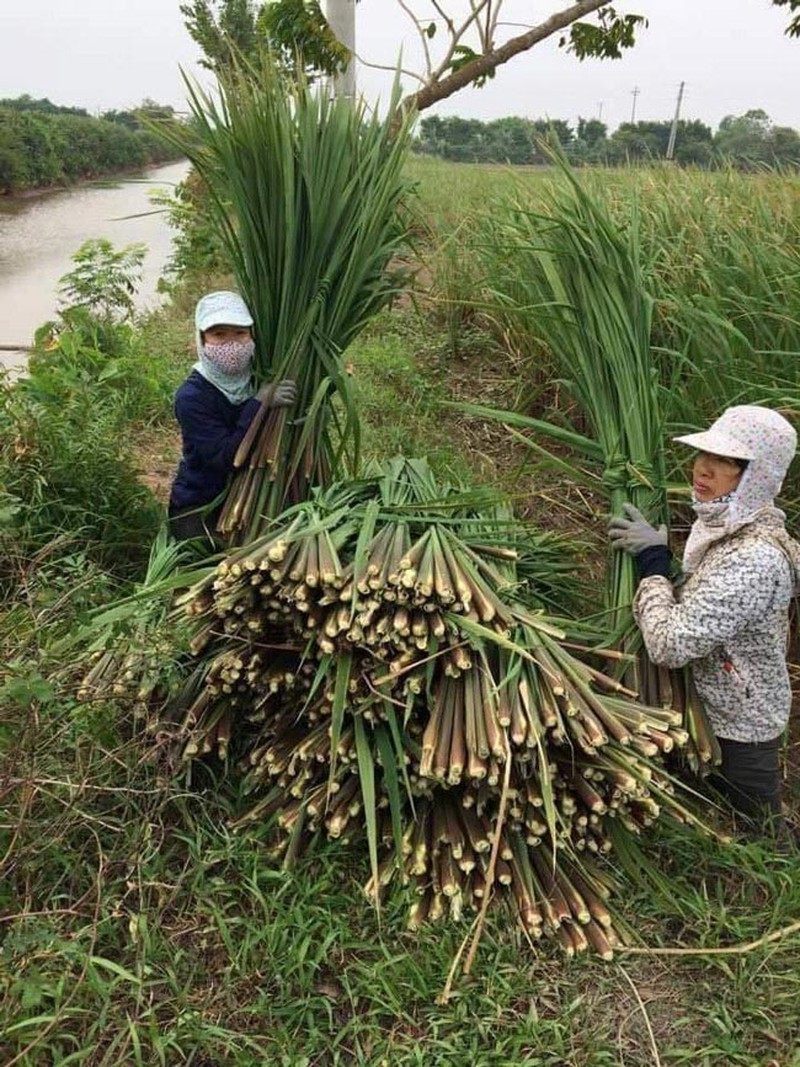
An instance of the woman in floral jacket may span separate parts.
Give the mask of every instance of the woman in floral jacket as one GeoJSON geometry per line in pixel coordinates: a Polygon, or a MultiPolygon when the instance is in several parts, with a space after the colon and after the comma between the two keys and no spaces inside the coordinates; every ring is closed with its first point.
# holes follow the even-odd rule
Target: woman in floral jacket
{"type": "Polygon", "coordinates": [[[773,504],[796,450],[797,438],[793,427],[777,412],[758,406],[730,407],[708,430],[676,439],[698,450],[693,467],[693,505],[696,516],[685,548],[682,574],[674,583],[668,578],[671,562],[665,526],[656,531],[631,505],[626,505],[627,518],[612,520],[609,532],[614,546],[635,555],[641,578],[633,610],[652,661],[674,669],[691,663],[694,681],[722,750],[722,788],[736,808],[751,821],[773,829],[781,828],[781,792],[778,755],[781,736],[789,719],[791,695],[786,659],[789,604],[800,588],[800,547],[785,531],[785,515],[773,504]]]}

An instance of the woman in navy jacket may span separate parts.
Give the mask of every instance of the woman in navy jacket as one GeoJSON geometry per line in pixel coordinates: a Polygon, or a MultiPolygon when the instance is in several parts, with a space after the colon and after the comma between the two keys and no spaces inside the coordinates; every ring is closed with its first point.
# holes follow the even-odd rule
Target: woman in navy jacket
{"type": "Polygon", "coordinates": [[[232,471],[235,454],[256,412],[263,403],[275,408],[289,406],[296,400],[296,386],[291,380],[265,384],[257,393],[252,385],[253,319],[245,303],[236,292],[216,291],[205,295],[197,304],[195,318],[198,361],[175,395],[175,413],[182,433],[182,457],[172,486],[169,503],[170,532],[178,540],[206,537],[212,538],[219,507],[210,508],[227,486],[232,471]]]}

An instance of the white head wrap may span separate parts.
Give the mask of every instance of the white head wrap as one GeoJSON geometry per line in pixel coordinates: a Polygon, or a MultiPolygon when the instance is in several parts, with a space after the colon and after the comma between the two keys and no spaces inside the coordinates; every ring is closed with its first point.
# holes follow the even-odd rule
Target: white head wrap
{"type": "Polygon", "coordinates": [[[218,389],[234,404],[239,404],[254,395],[255,390],[252,383],[252,373],[249,368],[246,373],[233,375],[224,373],[205,356],[202,333],[213,326],[222,325],[243,326],[252,328],[253,320],[250,312],[240,294],[230,291],[215,291],[205,295],[198,301],[195,311],[196,342],[198,359],[193,368],[218,389]]]}
{"type": "Polygon", "coordinates": [[[758,524],[769,530],[774,538],[794,544],[785,532],[785,514],[774,503],[797,447],[797,434],[789,422],[778,413],[770,409],[753,405],[742,405],[727,409],[707,431],[676,438],[680,442],[709,453],[747,460],[748,464],[735,491],[715,501],[695,502],[694,508],[697,518],[691,529],[684,553],[683,566],[685,574],[694,571],[711,545],[745,527],[758,524]]]}

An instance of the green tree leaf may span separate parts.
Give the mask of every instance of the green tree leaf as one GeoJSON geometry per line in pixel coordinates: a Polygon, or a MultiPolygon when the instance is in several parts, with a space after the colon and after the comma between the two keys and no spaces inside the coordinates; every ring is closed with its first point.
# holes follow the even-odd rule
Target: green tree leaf
{"type": "Polygon", "coordinates": [[[350,54],[336,37],[327,21],[317,0],[267,0],[259,5],[250,0],[188,0],[179,6],[188,31],[203,53],[202,65],[218,74],[230,68],[236,58],[254,61],[265,48],[275,54],[287,76],[297,77],[302,73],[311,80],[321,75],[331,76],[346,67],[350,59],[350,54]]]}

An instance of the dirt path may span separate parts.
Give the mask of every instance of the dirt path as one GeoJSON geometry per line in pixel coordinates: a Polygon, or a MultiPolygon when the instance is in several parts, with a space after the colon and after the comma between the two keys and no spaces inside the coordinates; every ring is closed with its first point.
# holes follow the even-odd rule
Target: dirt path
{"type": "Polygon", "coordinates": [[[175,474],[181,451],[180,435],[177,427],[147,427],[135,432],[135,451],[138,458],[137,467],[140,481],[151,490],[159,501],[165,505],[168,501],[170,487],[175,474]]]}

